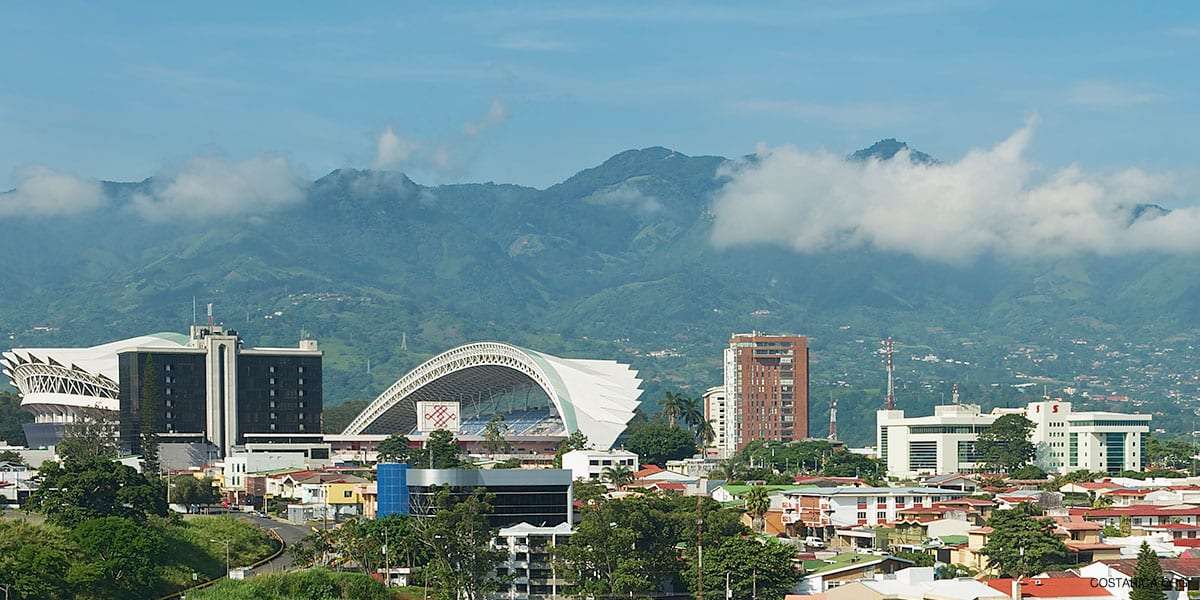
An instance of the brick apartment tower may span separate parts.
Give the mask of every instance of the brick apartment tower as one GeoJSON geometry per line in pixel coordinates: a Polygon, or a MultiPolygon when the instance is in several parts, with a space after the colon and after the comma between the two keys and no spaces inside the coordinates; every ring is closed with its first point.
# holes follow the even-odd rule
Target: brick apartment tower
{"type": "Polygon", "coordinates": [[[720,454],[727,456],[754,440],[801,440],[809,437],[809,405],[808,350],[806,337],[769,335],[754,333],[733,335],[724,353],[725,400],[728,404],[729,422],[724,440],[718,440],[720,454]]]}

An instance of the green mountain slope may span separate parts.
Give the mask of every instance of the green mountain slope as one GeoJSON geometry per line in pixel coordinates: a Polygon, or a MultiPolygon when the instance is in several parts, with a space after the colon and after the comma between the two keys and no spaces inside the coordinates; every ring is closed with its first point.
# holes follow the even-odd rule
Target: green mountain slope
{"type": "MultiPolygon", "coordinates": [[[[106,183],[113,207],[73,218],[7,218],[0,236],[0,331],[7,339],[0,346],[90,344],[151,331],[183,329],[191,320],[192,298],[216,304],[218,318],[256,344],[293,344],[303,328],[317,337],[327,352],[326,395],[329,403],[368,399],[425,358],[468,340],[501,339],[555,353],[627,360],[644,373],[649,398],[670,386],[696,393],[720,381],[720,351],[730,332],[754,329],[809,334],[813,350],[813,430],[823,431],[827,398],[839,394],[842,437],[867,442],[883,376],[875,351],[881,336],[899,339],[900,405],[919,411],[948,396],[949,385],[960,383],[965,401],[1014,402],[1031,389],[1011,385],[1048,380],[1097,393],[1125,392],[1149,403],[1149,410],[1168,411],[1194,399],[1196,381],[1172,375],[1191,371],[1200,312],[1200,260],[1164,256],[1078,257],[1047,262],[1013,262],[985,257],[967,266],[948,266],[873,250],[802,255],[767,246],[718,250],[709,243],[711,196],[720,186],[721,157],[690,157],[662,147],[626,151],[545,190],[488,183],[425,187],[398,173],[341,169],[312,182],[303,203],[245,219],[148,222],[133,214],[131,198],[154,182],[106,183]]],[[[906,144],[886,140],[853,156],[889,159],[906,144]]],[[[914,150],[913,160],[934,160],[914,150]]]]}

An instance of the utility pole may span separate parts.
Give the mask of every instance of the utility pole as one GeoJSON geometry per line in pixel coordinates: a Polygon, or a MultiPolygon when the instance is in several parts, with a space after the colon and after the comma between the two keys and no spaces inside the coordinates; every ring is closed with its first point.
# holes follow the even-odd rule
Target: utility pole
{"type": "Polygon", "coordinates": [[[701,496],[696,495],[696,514],[697,536],[697,582],[698,598],[703,600],[704,596],[703,571],[703,537],[702,539],[703,525],[702,502],[701,496]]]}

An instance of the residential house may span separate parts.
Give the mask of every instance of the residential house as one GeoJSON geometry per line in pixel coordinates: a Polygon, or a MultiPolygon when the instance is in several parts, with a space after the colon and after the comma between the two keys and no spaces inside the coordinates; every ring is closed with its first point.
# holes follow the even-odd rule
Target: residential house
{"type": "MultiPolygon", "coordinates": [[[[1126,559],[1097,561],[1079,569],[1080,577],[1104,582],[1106,588],[1117,598],[1128,600],[1137,560],[1133,558],[1126,559]]],[[[1175,598],[1184,599],[1188,597],[1187,590],[1200,591],[1200,558],[1160,558],[1159,563],[1163,571],[1163,577],[1171,582],[1172,591],[1168,596],[1168,600],[1175,598]]]]}
{"type": "Polygon", "coordinates": [[[998,591],[1007,593],[1013,600],[1034,599],[1092,600],[1114,600],[1113,596],[1107,588],[1099,586],[1091,579],[1080,577],[1063,577],[1059,578],[1029,578],[1018,581],[1013,579],[1001,578],[984,580],[986,584],[998,591]]]}
{"type": "Polygon", "coordinates": [[[832,535],[834,529],[856,526],[875,526],[893,524],[903,519],[903,510],[918,507],[932,507],[935,503],[963,497],[967,494],[961,491],[918,487],[839,487],[835,488],[805,488],[783,492],[783,522],[790,527],[797,528],[801,525],[809,531],[815,531],[827,536],[832,535]]]}
{"type": "Polygon", "coordinates": [[[878,575],[889,574],[913,566],[913,562],[891,556],[883,556],[850,552],[841,553],[817,552],[811,560],[802,560],[802,573],[801,578],[793,591],[798,594],[807,594],[822,593],[837,587],[865,579],[873,579],[878,575]]]}
{"type": "Polygon", "coordinates": [[[877,575],[873,578],[845,584],[831,589],[825,593],[826,600],[944,600],[948,599],[961,600],[1010,600],[1008,594],[1000,592],[981,582],[968,578],[936,580],[934,567],[909,567],[888,575],[877,575]]]}

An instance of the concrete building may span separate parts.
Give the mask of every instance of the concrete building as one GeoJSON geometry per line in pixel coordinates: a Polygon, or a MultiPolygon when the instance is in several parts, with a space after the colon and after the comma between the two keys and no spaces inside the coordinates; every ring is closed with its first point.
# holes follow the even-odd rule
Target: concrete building
{"type": "Polygon", "coordinates": [[[590,481],[603,481],[605,468],[624,467],[632,474],[639,470],[638,456],[634,453],[624,450],[574,450],[562,455],[562,468],[571,471],[573,480],[583,479],[590,481]]]}
{"type": "Polygon", "coordinates": [[[726,401],[726,391],[724,385],[708,388],[702,396],[705,416],[713,431],[713,440],[709,446],[705,448],[705,454],[716,457],[721,455],[721,450],[727,437],[730,414],[730,407],[726,401]]]}
{"type": "Polygon", "coordinates": [[[778,336],[753,333],[733,335],[724,351],[724,397],[713,394],[714,412],[719,415],[723,410],[726,419],[724,436],[717,441],[716,453],[724,459],[753,440],[771,440],[792,441],[809,437],[808,409],[808,357],[807,338],[800,336],[778,336]]]}
{"type": "Polygon", "coordinates": [[[782,520],[787,526],[795,526],[802,523],[809,531],[823,531],[828,536],[833,529],[866,525],[873,526],[892,524],[904,519],[902,511],[915,507],[931,507],[934,503],[966,496],[967,492],[935,488],[905,487],[838,487],[834,488],[802,488],[782,492],[784,499],[781,505],[783,511],[782,520]]]}
{"type": "Polygon", "coordinates": [[[491,512],[486,516],[492,527],[505,527],[523,523],[541,526],[551,526],[573,522],[573,480],[571,471],[563,469],[414,469],[402,464],[380,463],[377,468],[378,517],[399,514],[427,517],[437,510],[436,496],[443,490],[449,491],[451,502],[458,502],[480,489],[490,495],[491,512]]]}
{"type": "Polygon", "coordinates": [[[989,413],[982,413],[978,405],[969,404],[936,406],[934,416],[906,417],[903,410],[877,411],[877,449],[891,476],[909,478],[952,473],[980,472],[984,468],[976,448],[977,437],[1004,414],[1020,414],[1035,424],[1030,436],[1037,449],[1036,464],[1051,474],[1083,470],[1116,473],[1126,470],[1139,470],[1145,466],[1147,455],[1143,450],[1149,431],[1150,415],[1090,411],[1074,412],[1070,402],[1049,399],[1030,403],[1024,408],[998,408],[989,413]]]}
{"type": "Polygon", "coordinates": [[[935,569],[931,567],[909,567],[890,574],[876,574],[873,578],[829,588],[825,595],[828,600],[942,600],[946,599],[965,600],[1012,600],[1008,594],[995,590],[984,583],[969,578],[947,579],[939,580],[935,579],[935,569]]]}
{"type": "Polygon", "coordinates": [[[245,453],[227,457],[224,462],[222,487],[230,491],[246,492],[246,480],[248,476],[288,468],[300,468],[305,466],[304,455],[293,453],[254,452],[256,453],[245,453]]]}
{"type": "Polygon", "coordinates": [[[555,570],[552,554],[555,547],[568,541],[573,532],[569,522],[550,527],[533,526],[525,522],[499,529],[495,544],[498,548],[507,552],[507,557],[497,569],[497,576],[508,577],[508,588],[499,590],[495,596],[512,600],[529,600],[533,598],[559,598],[560,588],[568,584],[555,570]]]}

